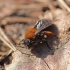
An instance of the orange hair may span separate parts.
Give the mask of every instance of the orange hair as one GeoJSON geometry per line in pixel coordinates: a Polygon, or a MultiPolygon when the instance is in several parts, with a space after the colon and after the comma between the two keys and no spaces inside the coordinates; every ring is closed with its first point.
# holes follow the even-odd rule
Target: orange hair
{"type": "Polygon", "coordinates": [[[36,31],[36,29],[34,28],[30,28],[25,34],[25,38],[28,39],[33,39],[34,38],[34,34],[36,31]]]}

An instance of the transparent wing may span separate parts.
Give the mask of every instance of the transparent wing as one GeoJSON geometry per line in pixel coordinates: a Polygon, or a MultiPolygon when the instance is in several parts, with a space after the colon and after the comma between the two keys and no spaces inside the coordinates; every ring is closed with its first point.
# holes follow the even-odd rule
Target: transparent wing
{"type": "Polygon", "coordinates": [[[45,19],[42,20],[38,21],[37,21],[36,25],[33,27],[37,29],[35,33],[35,35],[42,31],[43,30],[53,24],[49,21],[45,19]]]}

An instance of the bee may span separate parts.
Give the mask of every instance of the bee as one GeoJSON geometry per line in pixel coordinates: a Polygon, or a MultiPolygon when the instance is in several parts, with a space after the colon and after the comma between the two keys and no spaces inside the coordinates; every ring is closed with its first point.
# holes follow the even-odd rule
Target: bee
{"type": "MultiPolygon", "coordinates": [[[[44,42],[48,43],[47,42],[47,37],[53,35],[51,36],[57,37],[53,32],[46,30],[45,29],[52,25],[52,23],[45,19],[44,19],[37,21],[37,22],[34,27],[27,30],[24,36],[24,39],[21,41],[29,48],[31,48],[33,45],[33,47],[39,44],[42,44],[44,42]]],[[[51,49],[48,44],[47,44],[48,48],[50,48],[51,49]]]]}

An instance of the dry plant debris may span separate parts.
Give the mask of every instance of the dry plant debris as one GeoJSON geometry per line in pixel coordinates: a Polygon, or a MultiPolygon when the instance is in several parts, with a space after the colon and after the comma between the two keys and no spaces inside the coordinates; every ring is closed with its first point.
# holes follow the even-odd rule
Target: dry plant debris
{"type": "MultiPolygon", "coordinates": [[[[70,60],[69,62],[70,56],[70,47],[69,49],[70,41],[70,13],[69,15],[70,10],[69,5],[70,7],[69,2],[69,0],[1,0],[0,3],[0,58],[3,58],[0,61],[0,62],[7,57],[11,52],[12,56],[13,56],[13,60],[9,60],[13,62],[12,63],[8,65],[5,64],[5,62],[1,63],[0,64],[0,69],[3,70],[29,70],[27,69],[32,70],[69,70],[70,68],[70,60]],[[57,29],[58,32],[57,33],[55,28],[51,29],[55,31],[54,32],[59,36],[58,45],[58,47],[59,49],[54,52],[54,55],[51,55],[51,51],[49,49],[49,53],[46,47],[43,49],[44,48],[39,49],[42,50],[41,54],[33,50],[32,51],[28,49],[24,48],[21,48],[25,46],[23,44],[22,47],[18,46],[15,48],[14,44],[18,44],[23,38],[24,34],[25,34],[26,30],[34,25],[35,25],[36,21],[42,19],[47,19],[49,20],[56,25],[57,29]],[[13,54],[12,53],[12,49],[14,51],[13,54]],[[8,48],[9,46],[11,49],[8,48]],[[14,50],[18,49],[17,50],[17,51],[14,50]],[[4,30],[4,34],[3,32],[4,30]],[[5,48],[6,46],[7,48],[5,48]]],[[[56,45],[53,45],[53,47],[57,47],[56,45]]],[[[50,44],[50,41],[49,42],[50,44]]],[[[8,63],[8,60],[7,61],[8,63]]]]}

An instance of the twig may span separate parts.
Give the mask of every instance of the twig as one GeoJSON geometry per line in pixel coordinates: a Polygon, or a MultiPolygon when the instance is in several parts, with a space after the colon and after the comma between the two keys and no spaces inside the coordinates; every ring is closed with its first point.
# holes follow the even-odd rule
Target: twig
{"type": "MultiPolygon", "coordinates": [[[[39,10],[40,8],[40,10],[44,7],[48,7],[47,3],[46,2],[42,3],[41,2],[37,4],[33,3],[35,4],[25,5],[16,5],[18,6],[13,5],[14,9],[24,9],[22,10],[29,9],[34,9],[39,10]]],[[[57,6],[57,2],[53,2],[54,5],[57,6]]]]}
{"type": "Polygon", "coordinates": [[[40,8],[44,7],[48,5],[44,3],[39,3],[41,4],[35,4],[25,5],[21,5],[15,6],[15,8],[20,9],[42,9],[40,8]]]}
{"type": "MultiPolygon", "coordinates": [[[[6,52],[0,52],[0,55],[5,56],[6,54],[6,56],[10,54],[12,51],[13,50],[10,50],[6,52]]],[[[1,57],[0,56],[0,58],[1,58],[1,57]]]]}
{"type": "Polygon", "coordinates": [[[59,4],[60,2],[62,6],[66,9],[67,9],[68,12],[70,12],[70,9],[64,1],[65,0],[58,0],[59,4]]]}
{"type": "Polygon", "coordinates": [[[39,20],[37,19],[30,18],[22,17],[7,17],[3,19],[2,22],[4,21],[6,22],[1,24],[4,25],[6,25],[9,21],[9,23],[18,22],[18,23],[21,22],[25,22],[29,23],[33,21],[34,20],[39,20]]]}
{"type": "Polygon", "coordinates": [[[43,58],[43,60],[46,64],[49,69],[50,70],[51,70],[49,66],[45,60],[43,58]]]}
{"type": "Polygon", "coordinates": [[[3,31],[1,27],[0,28],[0,39],[10,48],[14,51],[16,51],[16,48],[15,47],[10,41],[3,31]]]}

